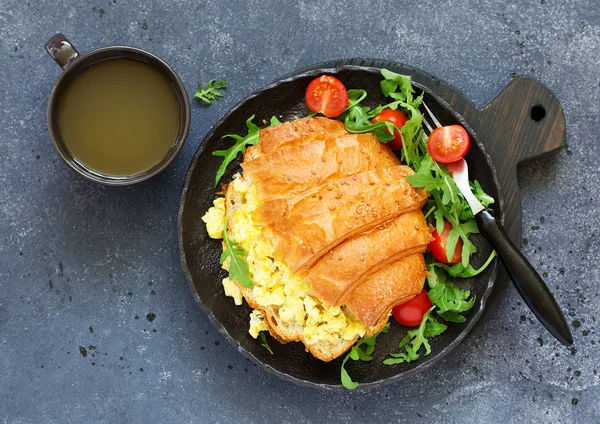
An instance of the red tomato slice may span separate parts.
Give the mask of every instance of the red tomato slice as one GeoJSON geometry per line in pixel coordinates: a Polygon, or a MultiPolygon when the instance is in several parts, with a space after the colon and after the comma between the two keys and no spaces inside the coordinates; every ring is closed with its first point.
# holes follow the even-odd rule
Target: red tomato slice
{"type": "Polygon", "coordinates": [[[345,110],[348,104],[348,96],[346,88],[341,81],[334,77],[326,75],[324,75],[315,79],[308,85],[305,97],[308,108],[314,112],[321,113],[327,117],[332,118],[338,116],[345,110]]]}
{"type": "Polygon", "coordinates": [[[415,327],[421,324],[424,314],[433,306],[426,291],[423,289],[419,294],[409,301],[392,308],[392,314],[395,320],[402,325],[409,327],[415,327]]]}
{"type": "MultiPolygon", "coordinates": [[[[393,124],[399,129],[401,129],[408,119],[403,113],[397,110],[387,109],[381,112],[372,119],[371,122],[374,123],[385,121],[389,122],[393,124]]],[[[399,131],[394,131],[394,138],[388,142],[388,146],[389,146],[394,150],[402,150],[402,139],[401,135],[399,131]]]]}
{"type": "Polygon", "coordinates": [[[428,150],[433,159],[441,163],[449,163],[457,161],[463,158],[467,152],[470,146],[470,139],[468,134],[462,126],[458,125],[451,125],[434,129],[428,138],[428,150]]]}
{"type": "Polygon", "coordinates": [[[452,224],[446,220],[444,223],[444,228],[441,235],[435,229],[433,232],[433,241],[430,242],[429,249],[437,261],[448,264],[453,264],[461,261],[463,242],[459,237],[452,259],[448,261],[446,253],[446,240],[450,231],[452,228],[452,224]]]}

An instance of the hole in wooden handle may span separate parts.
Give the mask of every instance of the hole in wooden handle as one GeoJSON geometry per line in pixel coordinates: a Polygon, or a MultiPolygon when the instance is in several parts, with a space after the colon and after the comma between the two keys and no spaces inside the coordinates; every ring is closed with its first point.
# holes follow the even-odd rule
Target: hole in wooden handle
{"type": "Polygon", "coordinates": [[[530,115],[531,119],[535,121],[535,122],[539,122],[544,119],[546,115],[546,111],[544,107],[540,104],[539,104],[537,105],[536,105],[531,108],[530,115]]]}

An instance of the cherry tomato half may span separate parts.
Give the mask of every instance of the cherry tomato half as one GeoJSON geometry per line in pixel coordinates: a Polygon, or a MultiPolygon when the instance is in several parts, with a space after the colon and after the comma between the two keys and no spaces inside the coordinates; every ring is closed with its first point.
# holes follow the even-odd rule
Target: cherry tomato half
{"type": "Polygon", "coordinates": [[[308,108],[314,112],[321,113],[327,117],[332,118],[338,116],[344,111],[348,104],[348,96],[346,88],[341,81],[334,77],[326,75],[324,75],[315,79],[308,85],[305,97],[308,108]]]}
{"type": "Polygon", "coordinates": [[[449,163],[457,161],[463,158],[467,152],[470,146],[470,139],[468,134],[462,126],[458,125],[451,125],[434,129],[428,138],[428,150],[432,158],[438,162],[443,163],[449,163]]]}
{"type": "Polygon", "coordinates": [[[419,294],[409,301],[392,308],[392,314],[395,320],[402,325],[409,327],[416,327],[420,324],[424,315],[432,306],[431,302],[426,291],[423,289],[419,294]]]}
{"type": "Polygon", "coordinates": [[[448,264],[457,263],[461,261],[463,243],[462,239],[458,239],[452,259],[448,261],[446,253],[446,240],[450,231],[452,228],[452,224],[445,220],[443,230],[441,236],[435,229],[433,232],[433,239],[429,245],[429,249],[437,261],[448,264]]]}
{"type": "MultiPolygon", "coordinates": [[[[385,121],[389,122],[393,124],[399,129],[401,129],[408,119],[403,113],[397,110],[387,109],[381,112],[372,119],[371,122],[374,123],[385,121]]],[[[402,150],[402,139],[401,135],[399,131],[394,131],[394,138],[388,142],[388,146],[389,146],[394,150],[402,150]]]]}

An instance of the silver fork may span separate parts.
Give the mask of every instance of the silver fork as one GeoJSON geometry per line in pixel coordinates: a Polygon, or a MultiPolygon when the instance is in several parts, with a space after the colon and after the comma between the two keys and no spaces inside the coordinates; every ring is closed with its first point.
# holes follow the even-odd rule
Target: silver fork
{"type": "MultiPolygon", "coordinates": [[[[573,341],[571,332],[562,312],[549,289],[530,263],[508,237],[499,220],[474,197],[469,184],[468,167],[464,158],[459,161],[445,165],[471,209],[480,232],[497,252],[510,278],[525,302],[539,320],[554,337],[565,345],[571,345],[573,341]]],[[[431,120],[437,128],[443,127],[427,105],[423,102],[424,107],[431,120]]],[[[423,122],[430,135],[434,129],[424,116],[423,122]]]]}

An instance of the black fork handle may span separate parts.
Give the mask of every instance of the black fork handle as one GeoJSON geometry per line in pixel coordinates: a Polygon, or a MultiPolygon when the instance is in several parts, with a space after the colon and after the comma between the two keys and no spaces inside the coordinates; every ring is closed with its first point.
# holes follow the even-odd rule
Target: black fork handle
{"type": "Polygon", "coordinates": [[[499,221],[487,210],[483,210],[474,217],[481,233],[498,253],[510,278],[527,305],[539,320],[553,336],[563,344],[568,346],[573,343],[572,335],[564,316],[550,291],[540,276],[516,246],[511,242],[499,221]]]}

